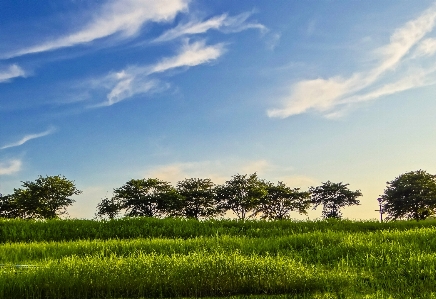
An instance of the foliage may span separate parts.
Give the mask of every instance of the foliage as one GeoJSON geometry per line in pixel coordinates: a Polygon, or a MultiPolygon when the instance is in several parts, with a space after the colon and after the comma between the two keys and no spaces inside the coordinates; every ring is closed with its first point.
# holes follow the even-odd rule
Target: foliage
{"type": "Polygon", "coordinates": [[[96,214],[97,218],[102,218],[107,215],[109,219],[115,219],[117,215],[118,215],[121,208],[120,203],[113,197],[111,198],[104,198],[97,206],[97,212],[96,214]]]}
{"type": "Polygon", "coordinates": [[[335,218],[339,219],[342,218],[342,213],[340,212],[340,208],[351,205],[358,205],[361,203],[356,198],[363,195],[360,190],[352,191],[347,188],[349,184],[337,183],[333,183],[328,181],[317,187],[308,188],[311,194],[312,203],[314,204],[314,209],[323,204],[323,209],[322,214],[324,218],[335,218]]]}
{"type": "Polygon", "coordinates": [[[177,195],[176,190],[167,182],[154,178],[149,178],[147,179],[132,179],[120,188],[114,189],[114,201],[117,202],[116,206],[126,211],[124,216],[133,217],[137,216],[156,217],[162,216],[169,212],[169,204],[177,195]]]}
{"type": "Polygon", "coordinates": [[[177,187],[177,191],[180,196],[178,199],[173,202],[172,210],[173,215],[196,219],[213,217],[218,214],[218,211],[215,204],[214,185],[210,179],[190,178],[178,182],[177,187]]]}
{"type": "Polygon", "coordinates": [[[403,218],[419,220],[423,220],[430,216],[434,215],[436,211],[436,176],[421,170],[406,173],[399,176],[392,181],[387,183],[388,185],[381,197],[382,199],[383,211],[388,214],[388,219],[399,219],[403,218]]]}
{"type": "Polygon", "coordinates": [[[267,194],[265,183],[259,179],[256,173],[249,175],[242,175],[238,174],[231,177],[233,178],[222,185],[216,187],[216,196],[218,203],[218,208],[223,211],[231,210],[235,213],[239,220],[243,220],[255,216],[255,212],[260,203],[260,198],[267,194]],[[250,211],[253,214],[249,215],[250,211]]]}
{"type": "Polygon", "coordinates": [[[40,218],[45,219],[56,218],[66,213],[66,208],[74,203],[75,200],[68,198],[73,195],[77,195],[83,192],[76,188],[74,182],[69,180],[62,176],[49,176],[43,177],[41,176],[33,182],[30,181],[22,182],[22,188],[14,189],[14,194],[7,196],[6,200],[2,202],[2,209],[6,209],[7,211],[3,213],[10,217],[17,217],[27,219],[40,218]]]}
{"type": "Polygon", "coordinates": [[[292,189],[286,186],[283,182],[278,182],[276,186],[270,182],[265,182],[266,194],[260,198],[259,206],[256,211],[257,214],[261,214],[261,219],[279,220],[288,218],[291,211],[297,211],[301,214],[305,214],[310,205],[310,193],[299,191],[299,188],[292,189]]]}
{"type": "Polygon", "coordinates": [[[16,204],[17,203],[13,201],[11,196],[9,195],[2,196],[4,195],[0,196],[0,218],[18,218],[19,216],[18,212],[18,208],[16,204]]]}

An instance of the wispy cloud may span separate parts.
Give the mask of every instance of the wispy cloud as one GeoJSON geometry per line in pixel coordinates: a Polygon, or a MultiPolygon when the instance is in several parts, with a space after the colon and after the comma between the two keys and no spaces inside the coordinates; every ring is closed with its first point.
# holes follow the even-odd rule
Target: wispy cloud
{"type": "Polygon", "coordinates": [[[146,177],[158,178],[175,184],[180,181],[186,178],[210,178],[215,184],[221,184],[230,179],[232,175],[239,173],[244,174],[257,172],[258,174],[263,172],[271,166],[266,160],[244,161],[234,161],[226,160],[225,162],[219,161],[202,161],[178,163],[169,164],[156,166],[150,169],[143,174],[146,177]]]}
{"type": "Polygon", "coordinates": [[[281,36],[281,34],[279,33],[270,33],[265,39],[265,43],[267,48],[272,51],[273,50],[275,49],[280,42],[281,36]]]}
{"type": "Polygon", "coordinates": [[[122,38],[127,38],[136,35],[144,24],[148,22],[165,22],[170,21],[179,13],[187,10],[189,0],[120,0],[116,1],[112,0],[107,2],[94,14],[93,18],[89,21],[80,29],[65,36],[53,39],[34,46],[22,49],[8,55],[8,58],[20,56],[28,54],[55,50],[60,48],[69,47],[89,42],[116,34],[122,38]]]}
{"type": "Polygon", "coordinates": [[[261,179],[269,180],[272,182],[283,181],[292,187],[307,188],[316,184],[317,180],[308,176],[304,175],[295,174],[293,168],[275,165],[266,160],[262,160],[241,161],[241,159],[233,159],[229,158],[224,161],[214,160],[216,161],[202,161],[178,163],[174,163],[156,166],[149,169],[142,174],[144,178],[158,178],[176,184],[177,182],[186,178],[210,178],[215,184],[221,184],[230,179],[234,174],[251,174],[256,172],[261,179]]]}
{"type": "Polygon", "coordinates": [[[434,38],[426,38],[428,39],[423,40],[418,46],[416,50],[415,57],[426,56],[431,56],[435,54],[436,52],[436,39],[434,38]]]}
{"type": "Polygon", "coordinates": [[[16,159],[5,162],[0,162],[0,175],[9,175],[17,172],[20,171],[22,164],[21,160],[16,159]]]}
{"type": "Polygon", "coordinates": [[[293,85],[289,96],[284,99],[282,108],[267,110],[268,117],[284,118],[294,115],[312,111],[317,111],[331,118],[343,115],[343,111],[358,102],[373,100],[383,96],[434,83],[434,79],[422,76],[432,74],[436,71],[434,63],[423,63],[425,66],[420,66],[419,61],[414,58],[433,55],[436,51],[436,46],[433,39],[427,39],[420,42],[426,35],[434,29],[436,18],[436,6],[435,4],[417,18],[408,22],[392,34],[388,44],[377,49],[373,54],[378,64],[368,71],[359,71],[348,77],[337,76],[325,79],[302,80],[293,85]],[[416,53],[410,53],[416,46],[416,53]]]}
{"type": "Polygon", "coordinates": [[[224,53],[224,48],[223,44],[218,44],[211,46],[206,46],[204,40],[199,42],[195,42],[191,44],[187,43],[183,46],[179,54],[173,57],[164,59],[149,69],[148,74],[163,72],[172,69],[182,67],[190,67],[206,63],[215,60],[219,57],[224,53]]]}
{"type": "Polygon", "coordinates": [[[246,12],[232,17],[227,14],[223,14],[204,21],[197,20],[193,20],[183,24],[180,24],[174,28],[170,29],[154,40],[154,42],[160,42],[172,40],[184,36],[204,33],[212,29],[221,31],[227,33],[234,32],[238,32],[249,29],[257,29],[263,32],[267,30],[265,26],[256,22],[247,22],[248,18],[253,14],[250,12],[246,12]]]}
{"type": "Polygon", "coordinates": [[[12,65],[11,65],[7,68],[2,70],[1,68],[0,71],[0,83],[9,81],[11,79],[19,77],[25,77],[26,75],[26,73],[22,68],[15,64],[14,64],[12,65]]]}
{"type": "Polygon", "coordinates": [[[147,178],[158,178],[165,181],[175,184],[180,181],[186,178],[210,178],[213,182],[218,184],[223,183],[228,179],[223,172],[223,166],[221,162],[215,161],[203,161],[199,162],[195,162],[175,163],[163,165],[156,166],[144,172],[143,176],[147,178]],[[210,169],[215,169],[214,173],[210,172],[210,169]]]}
{"type": "Polygon", "coordinates": [[[408,72],[408,74],[402,77],[397,81],[390,83],[384,85],[371,91],[361,95],[351,96],[338,103],[343,104],[354,103],[366,101],[375,99],[383,96],[392,94],[403,91],[428,85],[436,84],[436,79],[428,76],[436,71],[436,66],[434,63],[433,66],[425,69],[419,68],[414,71],[412,70],[408,72]]]}
{"type": "Polygon", "coordinates": [[[121,73],[127,74],[122,78],[117,78],[116,73],[114,77],[111,73],[109,76],[112,77],[112,82],[111,86],[110,91],[107,95],[107,100],[95,105],[89,106],[91,108],[110,106],[117,103],[129,98],[135,95],[156,92],[167,88],[165,84],[161,84],[161,82],[157,80],[153,80],[149,79],[142,74],[133,73],[129,74],[124,71],[121,73]]]}
{"type": "Polygon", "coordinates": [[[18,141],[8,144],[0,148],[1,150],[22,145],[27,142],[33,139],[34,139],[46,136],[55,132],[55,128],[51,128],[43,132],[35,134],[32,134],[26,135],[18,141]]]}
{"type": "Polygon", "coordinates": [[[185,43],[177,55],[171,57],[165,58],[153,65],[145,66],[139,66],[129,67],[119,72],[111,73],[99,80],[93,80],[94,88],[100,88],[109,89],[106,101],[90,107],[97,107],[110,106],[135,95],[153,92],[168,88],[168,84],[163,83],[157,79],[150,77],[154,74],[160,73],[178,68],[191,67],[207,63],[217,59],[223,54],[225,50],[223,44],[210,45],[206,45],[204,41],[200,41],[192,43],[185,43]]]}

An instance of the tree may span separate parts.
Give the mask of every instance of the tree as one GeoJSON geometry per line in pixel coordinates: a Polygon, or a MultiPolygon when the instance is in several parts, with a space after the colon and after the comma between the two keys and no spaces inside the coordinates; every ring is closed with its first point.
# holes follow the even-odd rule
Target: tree
{"type": "Polygon", "coordinates": [[[408,219],[423,220],[430,216],[435,214],[436,210],[436,176],[428,173],[422,170],[418,170],[405,173],[399,176],[392,181],[387,183],[387,187],[381,197],[382,199],[382,208],[384,212],[388,214],[388,219],[394,220],[404,218],[408,219]]]}
{"type": "Polygon", "coordinates": [[[310,187],[309,191],[311,194],[311,200],[314,205],[314,209],[323,204],[323,209],[322,214],[324,218],[335,218],[340,219],[342,218],[342,214],[340,210],[343,207],[353,205],[359,205],[360,201],[355,198],[362,196],[361,190],[352,191],[347,188],[349,184],[337,183],[333,183],[328,181],[317,187],[310,187]]]}
{"type": "Polygon", "coordinates": [[[260,200],[260,205],[256,212],[258,214],[262,214],[261,218],[279,220],[288,218],[291,211],[297,211],[300,213],[306,214],[311,203],[310,200],[310,192],[303,192],[298,188],[290,189],[292,188],[286,186],[283,182],[279,182],[275,185],[269,181],[265,183],[267,192],[260,200]]]}
{"type": "Polygon", "coordinates": [[[110,199],[106,197],[97,205],[97,211],[96,215],[98,218],[102,218],[106,215],[107,215],[109,219],[113,219],[118,215],[121,208],[119,201],[117,201],[114,197],[110,198],[110,199]]]}
{"type": "Polygon", "coordinates": [[[14,193],[8,197],[6,206],[9,206],[9,215],[26,219],[41,218],[45,219],[56,218],[66,213],[66,208],[76,201],[68,197],[81,194],[83,192],[76,188],[74,182],[69,180],[62,176],[58,175],[59,176],[47,176],[45,177],[39,176],[39,178],[33,182],[27,181],[22,183],[22,188],[14,189],[14,193]]]}
{"type": "Polygon", "coordinates": [[[178,182],[177,187],[177,191],[180,196],[178,200],[174,201],[172,209],[175,216],[183,216],[183,217],[199,219],[201,217],[212,217],[219,213],[215,204],[215,198],[213,190],[215,184],[209,179],[190,178],[178,182]]]}
{"type": "Polygon", "coordinates": [[[168,182],[162,181],[156,178],[150,178],[148,179],[133,179],[129,181],[124,185],[118,189],[114,189],[114,199],[119,205],[119,209],[125,209],[126,211],[125,216],[131,217],[140,216],[153,217],[162,216],[168,212],[169,203],[174,200],[174,197],[177,197],[177,192],[168,182]]]}
{"type": "Polygon", "coordinates": [[[231,210],[235,213],[239,220],[243,220],[255,216],[255,212],[260,202],[260,198],[266,194],[266,185],[258,178],[256,173],[249,175],[242,175],[238,174],[233,176],[231,180],[227,181],[224,185],[221,185],[216,188],[216,198],[218,202],[218,209],[221,211],[231,210]],[[249,215],[250,211],[253,214],[249,215]]]}
{"type": "Polygon", "coordinates": [[[12,199],[13,198],[9,195],[0,195],[0,218],[17,218],[19,217],[18,212],[18,208],[16,204],[12,199]]]}

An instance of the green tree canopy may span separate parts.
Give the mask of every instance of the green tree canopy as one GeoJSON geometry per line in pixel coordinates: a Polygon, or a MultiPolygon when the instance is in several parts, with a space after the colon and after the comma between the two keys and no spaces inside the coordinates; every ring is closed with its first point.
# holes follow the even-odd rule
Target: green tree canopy
{"type": "Polygon", "coordinates": [[[0,197],[0,218],[18,218],[19,216],[18,212],[18,208],[15,201],[12,200],[12,196],[8,195],[3,195],[1,196],[0,197]]]}
{"type": "Polygon", "coordinates": [[[387,218],[393,220],[405,218],[408,219],[423,220],[430,216],[435,214],[436,210],[436,176],[421,170],[406,173],[399,176],[392,181],[387,183],[387,187],[381,197],[383,211],[388,214],[387,218]]]}
{"type": "Polygon", "coordinates": [[[360,201],[356,198],[363,195],[360,190],[352,191],[347,188],[349,184],[337,183],[333,183],[328,181],[317,187],[310,187],[309,191],[311,194],[311,200],[314,205],[314,209],[321,205],[323,206],[322,214],[324,218],[342,218],[342,214],[340,210],[343,207],[351,205],[359,205],[360,201]]]}
{"type": "Polygon", "coordinates": [[[110,198],[105,197],[97,206],[97,212],[96,214],[97,218],[102,218],[106,216],[110,219],[114,219],[119,213],[121,209],[121,205],[120,204],[114,197],[110,198]]]}
{"type": "Polygon", "coordinates": [[[218,213],[215,202],[214,189],[214,184],[210,179],[190,178],[178,182],[177,187],[177,191],[180,196],[177,200],[174,201],[173,210],[173,215],[198,219],[201,217],[211,217],[217,215],[218,213]]]}
{"type": "Polygon", "coordinates": [[[149,178],[147,179],[132,179],[120,188],[114,189],[114,198],[120,210],[122,209],[126,210],[125,216],[133,217],[137,216],[156,217],[165,215],[168,211],[168,204],[177,194],[176,190],[167,182],[154,178],[149,178]]]}
{"type": "Polygon", "coordinates": [[[289,218],[289,213],[292,211],[297,211],[300,213],[306,214],[311,203],[310,200],[310,192],[303,192],[298,188],[293,189],[287,186],[282,182],[278,182],[276,185],[270,182],[265,182],[266,194],[260,198],[259,206],[256,212],[257,214],[261,214],[261,218],[265,219],[278,220],[289,218]]]}
{"type": "Polygon", "coordinates": [[[239,220],[243,220],[255,216],[255,212],[260,203],[260,198],[267,194],[265,183],[264,184],[258,177],[256,173],[249,175],[242,175],[238,174],[231,177],[233,178],[222,185],[216,187],[216,196],[218,203],[218,208],[222,211],[232,210],[235,213],[239,220]]]}
{"type": "Polygon", "coordinates": [[[22,188],[14,189],[14,194],[7,196],[6,205],[10,209],[7,213],[11,216],[27,219],[38,218],[56,218],[66,213],[66,208],[73,204],[74,200],[69,197],[80,194],[82,191],[77,189],[73,181],[71,181],[62,176],[58,175],[59,176],[47,176],[45,177],[39,176],[39,178],[33,182],[30,181],[22,182],[22,188]]]}

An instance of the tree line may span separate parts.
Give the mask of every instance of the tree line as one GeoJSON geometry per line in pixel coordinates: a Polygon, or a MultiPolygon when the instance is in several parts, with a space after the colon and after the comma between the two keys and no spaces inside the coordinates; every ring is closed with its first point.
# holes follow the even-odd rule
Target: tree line
{"type": "MultiPolygon", "coordinates": [[[[132,179],[120,187],[113,190],[113,196],[102,199],[97,206],[96,217],[113,219],[117,217],[179,217],[197,219],[204,219],[220,217],[231,211],[240,220],[255,218],[270,220],[289,219],[291,212],[306,214],[309,209],[322,206],[322,218],[342,218],[341,209],[346,206],[361,204],[357,197],[363,196],[360,190],[350,190],[347,184],[328,181],[316,187],[311,187],[306,191],[289,187],[283,182],[273,183],[259,178],[256,173],[243,175],[237,174],[223,184],[217,185],[207,178],[188,178],[180,181],[174,186],[167,182],[156,178],[132,179]]],[[[26,181],[10,195],[0,195],[0,218],[44,219],[57,218],[65,214],[67,207],[72,205],[75,201],[71,196],[80,194],[74,183],[63,176],[39,176],[34,182],[26,181]]],[[[383,195],[379,199],[382,212],[391,220],[402,219],[422,220],[436,214],[436,176],[421,170],[404,173],[388,183],[383,195]]]]}

